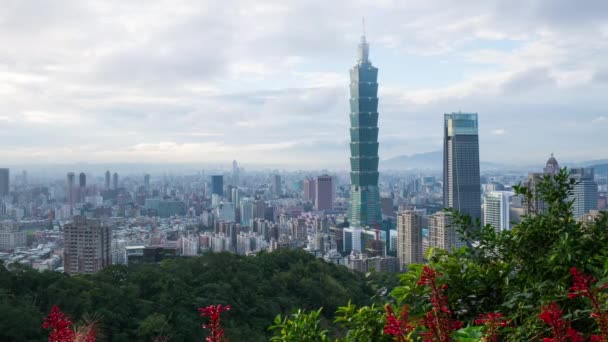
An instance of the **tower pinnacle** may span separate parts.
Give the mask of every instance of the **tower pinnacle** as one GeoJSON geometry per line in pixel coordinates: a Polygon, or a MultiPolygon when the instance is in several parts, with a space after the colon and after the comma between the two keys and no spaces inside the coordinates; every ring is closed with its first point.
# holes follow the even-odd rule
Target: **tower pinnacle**
{"type": "Polygon", "coordinates": [[[358,62],[360,63],[364,63],[369,62],[369,45],[366,40],[365,22],[365,18],[362,18],[362,32],[361,41],[358,48],[358,62]]]}

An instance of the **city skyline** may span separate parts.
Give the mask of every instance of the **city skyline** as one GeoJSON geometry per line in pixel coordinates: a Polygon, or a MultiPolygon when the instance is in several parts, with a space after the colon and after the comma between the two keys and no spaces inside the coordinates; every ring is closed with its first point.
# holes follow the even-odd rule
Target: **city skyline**
{"type": "Polygon", "coordinates": [[[475,1],[455,7],[443,1],[405,6],[391,1],[369,4],[342,2],[221,3],[155,3],[144,11],[117,2],[50,5],[10,2],[0,16],[1,43],[12,48],[0,52],[0,109],[0,130],[5,138],[0,154],[7,164],[74,162],[228,162],[234,159],[247,163],[264,161],[275,166],[347,168],[343,155],[348,152],[347,125],[342,114],[348,111],[347,71],[361,30],[359,18],[366,17],[368,35],[374,42],[375,62],[383,67],[381,96],[381,160],[400,155],[441,150],[441,113],[462,110],[480,113],[480,159],[494,162],[506,159],[516,163],[532,163],[553,152],[565,160],[605,159],[599,140],[608,123],[602,96],[608,86],[606,68],[601,57],[607,50],[606,3],[597,0],[593,6],[576,6],[567,1],[543,1],[521,4],[499,1],[475,1]],[[297,25],[297,20],[307,20],[313,24],[297,25]]]}

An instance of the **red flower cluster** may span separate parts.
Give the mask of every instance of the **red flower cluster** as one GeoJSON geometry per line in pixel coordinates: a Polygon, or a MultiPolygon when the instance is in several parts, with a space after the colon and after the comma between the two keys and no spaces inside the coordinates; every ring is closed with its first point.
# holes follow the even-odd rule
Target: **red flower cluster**
{"type": "Polygon", "coordinates": [[[540,316],[539,314],[540,319],[551,327],[552,337],[543,339],[542,342],[584,342],[585,340],[582,334],[571,328],[569,322],[563,320],[562,316],[563,312],[557,304],[554,302],[547,306],[543,306],[542,309],[540,316]]]}
{"type": "Polygon", "coordinates": [[[386,317],[386,323],[384,327],[384,334],[395,336],[395,342],[405,342],[407,338],[407,335],[415,329],[414,325],[410,324],[409,319],[409,306],[403,306],[400,313],[399,317],[395,314],[390,305],[386,304],[385,309],[387,314],[386,317]]]}
{"type": "Polygon", "coordinates": [[[578,270],[577,268],[573,267],[570,271],[573,278],[573,284],[569,290],[569,298],[574,298],[581,297],[588,298],[591,302],[593,311],[591,315],[596,321],[603,336],[592,336],[592,339],[603,342],[608,342],[608,312],[602,310],[601,301],[598,294],[604,289],[608,288],[608,283],[598,287],[592,287],[598,280],[591,275],[587,275],[578,270]]]}
{"type": "Polygon", "coordinates": [[[473,322],[477,325],[484,325],[484,331],[485,337],[484,341],[489,342],[499,342],[499,329],[507,326],[507,322],[501,313],[488,313],[486,314],[481,314],[479,318],[473,322]]]}
{"type": "Polygon", "coordinates": [[[207,342],[221,342],[226,341],[223,336],[225,331],[221,329],[220,322],[220,314],[231,309],[231,306],[223,306],[220,304],[218,305],[211,305],[207,307],[198,309],[201,317],[209,318],[209,324],[203,324],[202,327],[209,330],[209,335],[206,339],[207,342]]]}
{"type": "Polygon", "coordinates": [[[425,265],[421,277],[418,282],[418,285],[427,286],[431,289],[430,297],[432,308],[421,320],[421,324],[430,330],[421,334],[425,342],[446,342],[451,341],[451,333],[456,330],[462,328],[462,323],[451,318],[452,314],[448,307],[447,297],[444,292],[447,288],[447,284],[439,286],[437,282],[437,276],[441,276],[441,274],[437,274],[433,268],[425,265]]]}
{"type": "Polygon", "coordinates": [[[52,307],[51,312],[45,319],[42,325],[44,329],[52,329],[49,335],[48,342],[70,342],[74,341],[76,335],[75,334],[71,327],[72,323],[70,319],[62,312],[59,309],[56,305],[52,307]]]}

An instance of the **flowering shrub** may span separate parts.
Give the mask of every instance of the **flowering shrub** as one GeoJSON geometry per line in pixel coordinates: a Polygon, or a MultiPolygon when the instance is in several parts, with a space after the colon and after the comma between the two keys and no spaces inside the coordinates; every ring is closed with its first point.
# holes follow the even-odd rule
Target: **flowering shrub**
{"type": "Polygon", "coordinates": [[[573,284],[569,290],[569,298],[573,299],[579,297],[587,298],[591,302],[592,308],[592,312],[591,317],[595,319],[599,327],[602,336],[594,336],[593,339],[597,341],[608,342],[608,311],[604,311],[601,304],[600,296],[600,292],[604,289],[608,288],[608,284],[604,284],[600,286],[593,286],[598,280],[591,275],[587,275],[578,270],[577,268],[573,267],[569,270],[573,278],[573,284]]]}
{"type": "Polygon", "coordinates": [[[96,338],[95,330],[90,326],[76,333],[72,328],[72,322],[56,305],[53,306],[50,314],[46,317],[42,326],[45,329],[52,329],[47,340],[50,342],[95,342],[96,338]]]}
{"type": "Polygon", "coordinates": [[[223,306],[221,304],[217,305],[211,305],[207,307],[198,309],[200,316],[209,319],[209,324],[203,324],[202,327],[209,330],[209,335],[206,339],[207,342],[221,342],[226,341],[224,338],[224,331],[221,327],[220,322],[220,314],[231,309],[231,306],[223,306]]]}
{"type": "Polygon", "coordinates": [[[415,325],[411,324],[409,320],[409,310],[408,306],[403,306],[398,317],[392,309],[390,305],[385,305],[386,315],[386,323],[384,327],[383,334],[390,335],[394,336],[394,342],[400,342],[411,341],[409,336],[411,332],[415,330],[415,325]]]}
{"type": "Polygon", "coordinates": [[[424,342],[446,342],[451,341],[451,333],[463,327],[462,322],[451,318],[452,312],[448,309],[447,297],[444,293],[448,286],[444,284],[440,286],[437,282],[437,275],[434,269],[428,266],[424,266],[423,272],[418,284],[430,288],[430,298],[432,309],[422,318],[420,323],[426,327],[428,331],[422,333],[421,336],[425,337],[424,342]]]}
{"type": "Polygon", "coordinates": [[[585,340],[582,334],[571,328],[570,323],[562,319],[563,312],[555,302],[553,302],[547,306],[543,306],[539,318],[551,327],[552,338],[543,338],[542,342],[566,342],[570,341],[575,342],[584,342],[585,340]]]}
{"type": "Polygon", "coordinates": [[[477,325],[484,325],[484,338],[486,342],[499,342],[499,329],[507,326],[507,322],[501,313],[486,313],[488,314],[483,314],[477,319],[473,322],[477,325]]]}

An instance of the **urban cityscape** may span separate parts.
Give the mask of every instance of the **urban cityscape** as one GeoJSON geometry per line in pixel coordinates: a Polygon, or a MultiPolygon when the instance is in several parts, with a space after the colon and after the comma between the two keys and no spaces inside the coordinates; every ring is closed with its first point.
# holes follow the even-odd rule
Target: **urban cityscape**
{"type": "MultiPolygon", "coordinates": [[[[450,214],[443,208],[451,208],[500,230],[507,230],[522,217],[542,208],[542,203],[526,203],[521,196],[514,196],[513,185],[524,184],[532,190],[543,175],[556,173],[561,169],[557,159],[551,154],[543,171],[533,170],[527,174],[497,170],[480,173],[478,113],[444,113],[443,173],[425,172],[378,172],[379,156],[378,70],[369,60],[370,47],[363,35],[358,47],[357,63],[350,71],[350,176],[343,172],[322,174],[303,171],[248,171],[234,159],[231,169],[204,170],[191,174],[132,174],[124,175],[108,170],[100,174],[70,171],[64,179],[50,179],[45,183],[29,181],[27,170],[0,169],[0,214],[3,218],[0,236],[0,256],[7,266],[17,262],[37,269],[64,272],[68,274],[94,273],[112,264],[157,263],[167,258],[225,251],[246,255],[283,248],[302,248],[320,258],[359,271],[401,271],[409,264],[422,263],[427,248],[449,249],[462,246],[464,242],[450,223],[450,214]]],[[[595,174],[593,167],[571,168],[572,179],[577,181],[572,196],[575,219],[596,218],[607,206],[605,175],[595,174]]]]}
{"type": "MultiPolygon", "coordinates": [[[[0,55],[0,104],[0,131],[8,143],[0,149],[0,276],[11,274],[0,281],[0,327],[16,320],[37,327],[26,333],[0,331],[0,340],[37,340],[50,328],[52,337],[59,329],[52,320],[62,304],[82,331],[89,330],[91,341],[186,341],[208,335],[207,341],[224,341],[218,314],[230,310],[227,333],[232,341],[299,341],[304,332],[293,328],[310,318],[319,324],[305,328],[338,341],[383,341],[389,334],[396,341],[458,341],[451,332],[474,337],[465,341],[535,341],[550,333],[541,323],[568,328],[571,337],[577,328],[592,341],[608,341],[608,312],[603,291],[608,281],[608,165],[601,138],[607,121],[602,91],[607,79],[599,45],[580,43],[586,29],[608,39],[606,22],[585,11],[591,23],[574,29],[561,21],[572,7],[543,3],[525,10],[541,19],[533,32],[512,17],[502,22],[501,11],[514,18],[521,12],[500,1],[460,23],[442,25],[463,13],[457,11],[422,19],[428,8],[389,3],[345,6],[339,22],[330,21],[332,10],[310,19],[323,33],[309,35],[298,30],[276,33],[273,20],[287,13],[292,20],[313,7],[270,3],[224,14],[225,6],[208,6],[190,17],[191,6],[155,7],[133,21],[112,17],[116,8],[88,5],[72,13],[96,13],[108,21],[88,26],[74,15],[76,24],[98,34],[117,23],[129,39],[117,43],[108,38],[88,46],[86,35],[60,25],[38,38],[71,47],[45,59],[44,66],[26,70],[11,51],[0,55]],[[365,309],[379,318],[367,340],[352,332],[364,328],[365,309]],[[386,30],[419,30],[422,25],[429,34],[406,39],[386,30]],[[410,8],[417,14],[403,23],[391,16],[391,7],[400,13],[410,8]],[[84,62],[69,70],[63,62],[75,50],[84,62]],[[299,56],[289,49],[327,50],[327,54],[299,56]],[[509,326],[513,337],[499,339],[499,329],[509,326]],[[105,307],[108,298],[116,299],[117,315],[105,307]],[[239,55],[249,55],[249,62],[221,61],[239,55]],[[592,310],[567,299],[588,298],[592,310]],[[197,310],[210,324],[192,323],[197,310]],[[48,88],[51,73],[65,78],[48,88]],[[549,312],[567,320],[558,324],[548,319],[549,312]],[[238,26],[219,19],[237,16],[238,26]],[[281,42],[276,49],[265,44],[274,39],[281,42]],[[374,20],[350,18],[356,12],[374,20]],[[12,313],[16,307],[34,319],[12,313]],[[251,50],[236,48],[244,40],[251,50]],[[129,53],[112,55],[129,45],[129,53]],[[206,272],[226,278],[207,279],[206,272]],[[297,339],[285,338],[292,328],[297,339]],[[142,60],[139,51],[153,51],[142,60]]],[[[65,17],[48,9],[49,23],[65,17]]],[[[0,13],[0,42],[7,22],[0,13]]],[[[29,10],[13,5],[13,14],[29,10]]],[[[288,19],[280,27],[292,27],[288,19]]]]}

